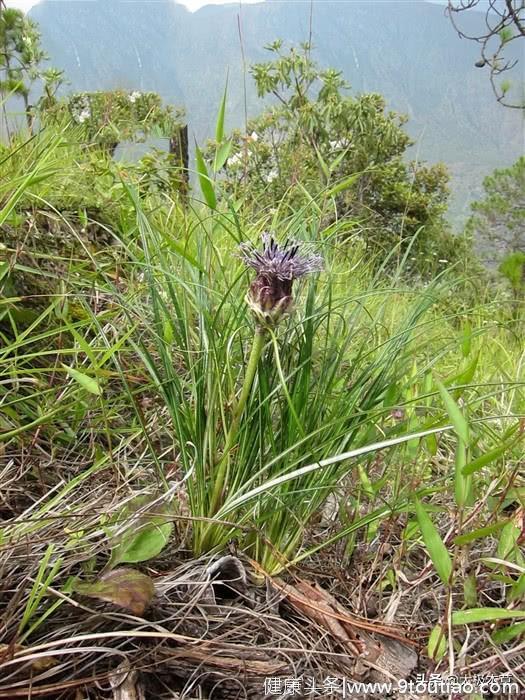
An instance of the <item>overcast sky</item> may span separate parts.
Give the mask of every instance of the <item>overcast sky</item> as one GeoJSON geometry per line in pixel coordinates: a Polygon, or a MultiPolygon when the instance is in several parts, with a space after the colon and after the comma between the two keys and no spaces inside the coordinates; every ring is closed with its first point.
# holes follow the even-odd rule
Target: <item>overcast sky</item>
{"type": "MultiPolygon", "coordinates": [[[[202,6],[209,4],[222,4],[225,2],[235,2],[235,0],[179,0],[191,10],[195,10],[202,6]]],[[[9,7],[15,7],[23,10],[26,12],[33,6],[37,4],[38,0],[7,0],[6,5],[9,7]]],[[[254,2],[259,2],[262,0],[242,0],[243,4],[254,2]]],[[[53,0],[57,2],[71,2],[76,0],[53,0]]],[[[166,0],[167,2],[171,0],[166,0]]]]}

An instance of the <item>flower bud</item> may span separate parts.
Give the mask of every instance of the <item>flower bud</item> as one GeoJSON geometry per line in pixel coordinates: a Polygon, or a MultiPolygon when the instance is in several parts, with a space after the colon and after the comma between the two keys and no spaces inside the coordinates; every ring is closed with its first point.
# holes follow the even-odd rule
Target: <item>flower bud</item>
{"type": "Polygon", "coordinates": [[[293,307],[293,298],[292,293],[293,281],[307,274],[322,270],[323,262],[321,257],[312,253],[305,244],[288,241],[281,248],[269,234],[263,234],[263,250],[259,251],[249,244],[242,244],[241,249],[241,256],[247,266],[253,268],[257,273],[246,296],[246,300],[259,324],[264,327],[275,327],[284,315],[290,313],[293,307]]]}

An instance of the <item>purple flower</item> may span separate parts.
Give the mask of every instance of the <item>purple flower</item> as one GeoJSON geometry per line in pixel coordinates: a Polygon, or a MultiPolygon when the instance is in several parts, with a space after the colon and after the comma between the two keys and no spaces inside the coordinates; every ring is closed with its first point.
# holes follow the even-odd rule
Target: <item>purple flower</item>
{"type": "Polygon", "coordinates": [[[288,240],[281,248],[270,234],[263,234],[263,246],[262,251],[258,250],[250,244],[241,244],[241,256],[245,264],[255,270],[257,274],[255,279],[250,286],[247,296],[247,301],[259,321],[265,325],[275,325],[283,315],[291,310],[293,300],[292,293],[293,281],[309,273],[317,272],[323,270],[323,261],[321,256],[314,254],[306,244],[288,240]]]}

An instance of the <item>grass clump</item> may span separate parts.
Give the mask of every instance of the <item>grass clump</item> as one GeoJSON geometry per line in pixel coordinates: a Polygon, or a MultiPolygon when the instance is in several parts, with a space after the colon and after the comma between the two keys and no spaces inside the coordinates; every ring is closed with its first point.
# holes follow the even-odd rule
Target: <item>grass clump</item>
{"type": "Polygon", "coordinates": [[[486,300],[457,263],[425,283],[408,274],[417,233],[379,259],[366,253],[358,220],[327,216],[341,190],[326,187],[295,209],[286,194],[268,210],[223,194],[219,174],[228,150],[220,116],[213,160],[197,151],[197,174],[202,191],[191,200],[144,188],[135,168],[101,159],[93,170],[89,152],[74,143],[75,130],[47,129],[26,142],[14,143],[2,162],[0,225],[6,234],[0,266],[0,431],[2,464],[0,697],[22,697],[30,691],[53,697],[71,697],[77,687],[96,698],[94,682],[114,684],[125,677],[163,698],[175,687],[187,698],[197,684],[211,697],[234,697],[241,686],[249,697],[262,697],[263,677],[296,675],[366,677],[374,671],[402,679],[413,669],[471,673],[520,661],[525,562],[521,551],[523,503],[523,352],[518,315],[508,316],[498,297],[486,300]],[[395,672],[380,661],[359,672],[357,664],[374,646],[374,634],[401,645],[395,672]],[[37,235],[44,211],[56,221],[46,236],[68,231],[70,245],[53,259],[37,235]],[[335,616],[343,626],[336,635],[329,622],[335,616]],[[306,258],[289,240],[311,248],[306,258]]]}

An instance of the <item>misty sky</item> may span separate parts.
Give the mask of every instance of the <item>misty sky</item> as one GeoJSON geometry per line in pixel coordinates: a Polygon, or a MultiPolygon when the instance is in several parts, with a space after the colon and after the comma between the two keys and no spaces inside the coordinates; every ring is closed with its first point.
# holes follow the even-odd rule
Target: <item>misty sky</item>
{"type": "MultiPolygon", "coordinates": [[[[225,2],[231,2],[236,0],[179,0],[191,10],[195,10],[202,6],[209,4],[222,4],[225,2]]],[[[37,4],[38,0],[7,0],[6,5],[9,7],[13,7],[21,9],[26,12],[33,6],[37,4]]],[[[259,0],[242,0],[242,4],[261,1],[259,0]]],[[[72,2],[77,0],[53,0],[57,2],[72,2]]]]}

